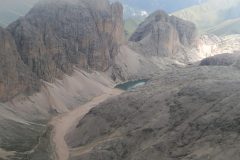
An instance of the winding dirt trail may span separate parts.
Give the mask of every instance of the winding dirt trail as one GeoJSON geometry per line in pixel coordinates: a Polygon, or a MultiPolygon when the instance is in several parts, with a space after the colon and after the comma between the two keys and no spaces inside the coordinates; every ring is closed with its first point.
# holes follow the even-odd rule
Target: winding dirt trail
{"type": "Polygon", "coordinates": [[[116,96],[122,93],[123,91],[116,89],[108,89],[105,93],[98,97],[93,98],[91,101],[83,105],[82,105],[71,111],[62,115],[55,117],[50,123],[53,127],[52,135],[51,138],[51,142],[55,149],[55,159],[58,160],[67,160],[69,157],[69,149],[66,143],[64,138],[67,133],[75,126],[77,125],[77,124],[90,110],[91,109],[95,107],[100,103],[106,100],[111,97],[116,96]]]}

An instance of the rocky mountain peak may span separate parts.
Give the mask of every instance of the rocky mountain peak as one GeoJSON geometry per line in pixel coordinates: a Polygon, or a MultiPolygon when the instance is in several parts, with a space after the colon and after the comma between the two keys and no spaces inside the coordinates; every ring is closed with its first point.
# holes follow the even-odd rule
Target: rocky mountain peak
{"type": "Polygon", "coordinates": [[[108,69],[113,64],[114,58],[117,53],[119,44],[122,44],[123,34],[122,7],[119,3],[111,4],[106,0],[95,1],[91,0],[72,0],[68,1],[64,0],[53,0],[49,1],[43,1],[39,3],[23,18],[18,20],[10,25],[8,29],[12,34],[16,42],[17,48],[25,64],[30,67],[32,71],[38,75],[38,77],[51,82],[55,78],[61,78],[62,73],[71,73],[74,65],[87,69],[93,69],[103,71],[108,69]]]}
{"type": "Polygon", "coordinates": [[[163,11],[156,11],[149,16],[143,23],[141,23],[135,32],[130,38],[130,41],[135,42],[143,46],[140,52],[144,53],[146,55],[157,56],[172,57],[170,58],[184,59],[184,56],[182,52],[183,48],[192,45],[196,37],[196,28],[194,24],[188,21],[183,20],[178,18],[174,16],[170,16],[163,11]]]}
{"type": "Polygon", "coordinates": [[[163,21],[167,22],[169,17],[167,13],[161,10],[157,10],[159,11],[156,11],[148,17],[149,21],[153,20],[154,18],[155,20],[155,22],[163,21]]]}

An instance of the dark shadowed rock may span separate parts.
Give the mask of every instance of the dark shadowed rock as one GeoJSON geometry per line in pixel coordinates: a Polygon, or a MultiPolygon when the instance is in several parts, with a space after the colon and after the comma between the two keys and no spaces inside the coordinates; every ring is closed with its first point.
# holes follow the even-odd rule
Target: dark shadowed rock
{"type": "Polygon", "coordinates": [[[205,66],[230,66],[236,64],[240,59],[240,54],[238,53],[231,54],[225,53],[227,54],[222,54],[206,58],[201,61],[200,65],[205,66]]]}
{"type": "Polygon", "coordinates": [[[107,0],[96,1],[78,0],[53,0],[47,1],[47,0],[37,4],[26,16],[11,24],[8,29],[12,34],[16,42],[17,48],[25,64],[30,67],[32,71],[38,75],[38,77],[51,82],[55,77],[60,78],[63,73],[71,73],[74,65],[87,69],[89,68],[101,71],[107,70],[114,63],[114,58],[118,51],[118,47],[122,42],[123,38],[122,7],[119,3],[110,4],[107,0]]]}
{"type": "Polygon", "coordinates": [[[142,23],[139,26],[135,32],[130,38],[130,41],[137,42],[139,45],[140,51],[145,55],[151,56],[155,56],[168,57],[180,60],[185,60],[186,56],[184,52],[184,47],[188,47],[192,45],[196,37],[196,28],[194,24],[190,22],[183,20],[173,16],[170,16],[166,13],[162,11],[157,11],[152,14],[142,23]]]}
{"type": "Polygon", "coordinates": [[[106,0],[43,0],[38,3],[28,14],[10,25],[5,29],[0,28],[0,102],[7,101],[6,103],[0,103],[0,159],[17,159],[46,160],[52,159],[54,153],[52,144],[50,143],[51,133],[50,135],[51,128],[47,130],[47,123],[51,120],[52,116],[66,112],[90,100],[90,99],[103,93],[106,88],[114,84],[108,76],[92,70],[101,71],[105,71],[113,65],[120,46],[124,40],[122,15],[123,9],[121,3],[115,3],[111,4],[106,0]],[[57,83],[45,83],[40,87],[42,79],[49,82],[53,82],[57,78],[63,78],[63,81],[57,80],[57,83]],[[30,96],[27,95],[15,96],[24,93],[28,93],[39,90],[40,92],[30,96]],[[71,74],[75,66],[75,72],[69,77],[64,74],[71,74]],[[82,70],[94,71],[89,73],[82,70]]]}
{"type": "Polygon", "coordinates": [[[34,90],[39,88],[39,83],[36,79],[36,78],[30,71],[24,63],[22,62],[18,52],[17,51],[16,46],[14,40],[9,32],[2,28],[0,28],[0,101],[5,101],[10,99],[20,93],[21,92],[34,90]]]}

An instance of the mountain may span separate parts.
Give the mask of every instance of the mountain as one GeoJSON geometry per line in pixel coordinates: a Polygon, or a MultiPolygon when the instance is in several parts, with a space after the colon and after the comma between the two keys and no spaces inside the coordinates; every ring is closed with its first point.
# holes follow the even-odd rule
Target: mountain
{"type": "MultiPolygon", "coordinates": [[[[124,9],[125,28],[127,37],[128,38],[142,21],[150,14],[155,11],[160,9],[164,10],[168,13],[171,13],[176,16],[186,20],[189,20],[195,23],[200,30],[204,33],[216,33],[217,35],[221,35],[231,33],[239,33],[238,24],[235,23],[232,25],[236,27],[226,26],[226,23],[230,25],[231,21],[235,21],[234,19],[239,18],[239,9],[240,7],[239,0],[222,0],[220,4],[218,0],[187,0],[183,1],[175,0],[153,0],[149,1],[143,0],[112,0],[112,2],[119,1],[123,3],[124,9]],[[222,26],[218,30],[218,26],[222,26]],[[229,27],[232,28],[228,30],[229,27]]],[[[24,16],[30,9],[38,0],[12,0],[8,1],[0,1],[0,25],[5,27],[19,17],[24,16]]]]}
{"type": "Polygon", "coordinates": [[[240,5],[240,0],[222,0],[220,4],[218,0],[193,1],[183,1],[185,2],[173,0],[169,1],[153,1],[149,2],[141,1],[137,3],[137,2],[125,0],[121,1],[126,5],[125,10],[125,17],[127,17],[125,29],[129,35],[133,33],[132,30],[136,29],[137,25],[134,25],[137,23],[131,23],[137,21],[139,25],[145,17],[140,15],[141,11],[145,11],[149,14],[155,11],[155,10],[162,9],[173,15],[186,20],[191,21],[196,24],[201,33],[207,33],[220,35],[233,34],[240,33],[237,20],[240,16],[240,11],[239,13],[240,5]]]}
{"type": "MultiPolygon", "coordinates": [[[[220,32],[221,33],[217,32],[222,30],[221,29],[215,32],[214,32],[214,28],[212,31],[211,29],[216,27],[217,28],[225,25],[225,29],[223,29],[223,33],[228,28],[226,25],[228,23],[228,24],[235,19],[240,17],[240,11],[239,13],[240,5],[240,1],[238,0],[222,0],[220,4],[218,0],[209,0],[199,5],[197,5],[172,13],[174,15],[181,18],[186,20],[190,20],[195,23],[202,32],[214,33],[216,33],[220,35],[223,34],[220,32]]],[[[238,31],[236,29],[234,30],[233,28],[233,31],[238,31]]],[[[231,30],[230,28],[229,31],[231,30]]]]}
{"type": "Polygon", "coordinates": [[[163,10],[169,13],[186,8],[187,8],[194,5],[200,4],[205,1],[203,0],[202,1],[196,0],[187,0],[183,1],[175,0],[152,0],[148,1],[144,0],[118,0],[123,4],[124,8],[124,9],[125,29],[127,38],[129,38],[132,33],[134,32],[137,27],[146,17],[152,13],[157,10],[163,10]]]}
{"type": "Polygon", "coordinates": [[[237,18],[233,19],[227,20],[211,28],[210,28],[205,32],[221,36],[224,35],[236,34],[240,34],[240,18],[237,18]]]}
{"type": "Polygon", "coordinates": [[[119,44],[122,43],[123,32],[122,11],[122,6],[117,3],[110,5],[107,1],[103,0],[96,4],[84,1],[77,2],[73,1],[67,2],[63,0],[56,1],[52,0],[50,1],[43,1],[37,4],[27,15],[8,26],[7,30],[13,35],[20,55],[23,61],[38,77],[47,81],[51,81],[57,77],[59,78],[64,73],[70,74],[73,70],[73,64],[85,68],[90,68],[101,71],[107,70],[113,63],[114,57],[117,53],[119,44]]]}
{"type": "Polygon", "coordinates": [[[13,38],[11,34],[6,30],[0,27],[0,69],[1,67],[0,74],[0,101],[6,101],[17,95],[22,92],[25,92],[38,91],[39,87],[39,82],[36,77],[30,71],[26,65],[22,62],[13,38]]]}
{"type": "Polygon", "coordinates": [[[196,36],[197,28],[193,23],[171,15],[159,10],[147,16],[144,12],[139,12],[147,17],[137,28],[129,41],[125,41],[124,32],[123,6],[118,2],[111,3],[106,0],[41,0],[24,16],[20,17],[5,28],[0,28],[0,156],[1,160],[133,160],[154,160],[158,159],[175,160],[189,159],[193,160],[208,159],[218,160],[223,159],[235,160],[240,159],[239,152],[239,128],[240,62],[239,51],[234,54],[226,54],[210,57],[220,53],[230,53],[240,50],[240,40],[239,35],[219,37],[211,35],[196,36]],[[117,89],[118,84],[131,87],[130,91],[117,89]]]}
{"type": "MultiPolygon", "coordinates": [[[[168,1],[164,0],[151,0],[150,2],[143,0],[138,0],[140,1],[134,0],[118,0],[123,4],[124,8],[125,17],[127,18],[131,17],[135,15],[141,15],[142,11],[147,11],[145,12],[150,13],[156,10],[161,9],[165,10],[170,13],[171,12],[191,6],[199,3],[199,0],[187,0],[183,2],[176,0],[172,0],[168,1]]],[[[18,17],[23,16],[31,9],[31,7],[39,1],[42,1],[40,0],[8,0],[10,1],[1,0],[0,3],[0,22],[1,26],[6,26],[18,18],[18,17]]],[[[116,0],[111,0],[114,1],[118,1],[116,0]]]]}
{"type": "Polygon", "coordinates": [[[12,23],[6,28],[0,28],[0,104],[0,159],[35,159],[50,159],[54,153],[51,151],[53,147],[47,138],[51,132],[51,127],[47,125],[51,118],[55,115],[66,112],[91,99],[92,98],[101,94],[114,84],[112,78],[114,74],[117,82],[117,74],[113,67],[115,63],[115,58],[124,39],[123,24],[123,9],[121,4],[117,3],[110,4],[107,0],[83,0],[79,1],[73,0],[46,0],[38,3],[24,16],[12,23]]]}
{"type": "MultiPolygon", "coordinates": [[[[123,6],[118,2],[110,4],[107,0],[46,0],[38,3],[24,16],[15,21],[5,28],[0,28],[0,68],[1,66],[0,76],[0,159],[12,159],[51,160],[55,156],[55,144],[52,138],[55,131],[53,126],[50,122],[52,118],[58,115],[63,114],[75,109],[96,97],[106,93],[118,82],[147,77],[160,69],[167,68],[161,64],[172,64],[171,60],[161,62],[157,63],[130,49],[124,40],[123,17],[123,6]]],[[[109,96],[113,95],[109,92],[109,96]]]]}
{"type": "Polygon", "coordinates": [[[146,11],[147,13],[151,13],[157,10],[164,10],[169,13],[182,9],[198,4],[203,2],[204,1],[194,0],[185,0],[184,2],[177,0],[167,0],[169,1],[163,0],[152,0],[148,1],[144,0],[119,0],[125,7],[125,17],[127,18],[132,17],[137,15],[135,13],[139,12],[140,13],[139,11],[146,11]]]}
{"type": "MultiPolygon", "coordinates": [[[[170,13],[171,12],[200,3],[200,1],[198,0],[187,0],[183,2],[176,0],[172,0],[168,1],[164,0],[153,0],[149,2],[150,1],[142,0],[137,1],[127,0],[120,0],[124,7],[125,31],[126,30],[127,37],[129,37],[135,30],[137,26],[141,22],[151,13],[157,10],[162,9],[170,13]]],[[[19,17],[24,16],[38,0],[11,0],[9,1],[0,1],[0,26],[6,27],[9,24],[14,21],[19,17]]],[[[116,0],[112,0],[112,2],[118,1],[116,0]]]]}
{"type": "Polygon", "coordinates": [[[186,53],[183,53],[185,48],[191,46],[195,42],[197,29],[194,24],[188,21],[185,21],[174,16],[170,16],[166,13],[162,11],[156,11],[146,18],[144,22],[143,21],[132,35],[129,40],[133,42],[137,43],[139,53],[141,53],[147,56],[152,56],[169,57],[173,59],[177,59],[179,61],[188,61],[186,53]]]}

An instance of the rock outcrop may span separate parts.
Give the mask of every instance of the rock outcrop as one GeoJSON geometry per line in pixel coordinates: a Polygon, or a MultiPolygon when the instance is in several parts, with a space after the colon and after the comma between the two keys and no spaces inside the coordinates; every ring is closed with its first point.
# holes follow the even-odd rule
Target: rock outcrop
{"type": "Polygon", "coordinates": [[[52,81],[56,78],[60,78],[63,73],[70,74],[73,70],[73,65],[88,69],[90,68],[95,70],[104,71],[108,69],[113,64],[115,55],[117,54],[119,45],[123,40],[123,28],[122,15],[123,9],[120,3],[111,4],[106,0],[97,1],[77,0],[49,0],[51,1],[46,0],[39,3],[24,17],[11,24],[7,29],[11,32],[16,42],[17,48],[24,63],[40,78],[48,81],[52,81]]]}
{"type": "Polygon", "coordinates": [[[135,32],[130,38],[130,41],[135,42],[138,44],[139,51],[146,55],[155,56],[168,57],[180,60],[186,60],[187,58],[184,52],[184,47],[189,47],[194,43],[196,36],[196,28],[194,24],[190,22],[183,20],[173,16],[169,16],[169,15],[162,11],[157,11],[152,14],[142,23],[139,26],[135,32]]]}
{"type": "Polygon", "coordinates": [[[200,63],[200,65],[205,66],[237,66],[238,62],[240,59],[240,54],[238,53],[231,54],[227,53],[223,54],[221,54],[210,57],[203,59],[200,63]]]}
{"type": "Polygon", "coordinates": [[[28,91],[32,91],[39,88],[39,83],[35,76],[34,76],[23,62],[22,62],[16,47],[14,40],[9,32],[2,28],[0,28],[0,101],[4,101],[9,100],[21,92],[28,91]]]}

